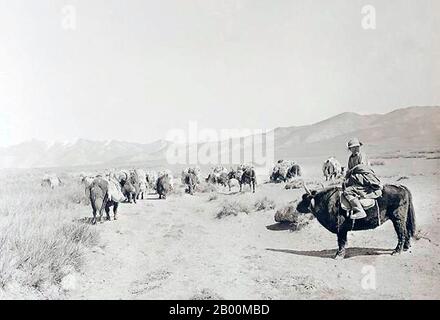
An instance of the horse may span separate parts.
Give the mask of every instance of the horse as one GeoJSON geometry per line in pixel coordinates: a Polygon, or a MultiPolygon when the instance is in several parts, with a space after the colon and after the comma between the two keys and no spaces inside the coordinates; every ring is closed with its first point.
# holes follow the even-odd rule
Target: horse
{"type": "Polygon", "coordinates": [[[136,187],[135,183],[134,185],[131,178],[127,179],[129,180],[122,180],[120,183],[123,195],[126,197],[126,201],[129,203],[132,203],[132,201],[136,204],[137,195],[138,193],[136,187]]]}
{"type": "Polygon", "coordinates": [[[256,173],[254,169],[252,168],[248,168],[244,170],[239,181],[240,183],[240,192],[242,192],[242,185],[245,184],[249,184],[250,187],[253,193],[255,193],[256,181],[256,173]]]}
{"type": "Polygon", "coordinates": [[[323,174],[326,180],[326,181],[333,180],[341,176],[343,172],[343,168],[340,164],[335,158],[331,157],[324,162],[322,170],[323,170],[323,174]]]}
{"type": "Polygon", "coordinates": [[[110,221],[110,207],[113,207],[114,220],[117,220],[117,215],[119,203],[124,197],[120,189],[119,185],[117,181],[108,180],[98,177],[86,188],[86,194],[88,195],[92,209],[93,218],[92,219],[92,224],[96,224],[97,220],[97,213],[99,213],[99,220],[101,223],[104,209],[106,213],[106,219],[110,221]]]}
{"type": "Polygon", "coordinates": [[[392,254],[399,254],[403,251],[407,251],[410,247],[411,238],[415,236],[416,229],[415,214],[411,193],[409,189],[402,185],[392,185],[388,184],[383,186],[382,196],[376,199],[378,204],[372,208],[367,210],[367,217],[362,219],[356,220],[349,219],[341,207],[340,198],[341,187],[329,187],[316,191],[311,191],[304,185],[306,192],[302,197],[296,208],[299,213],[312,213],[317,219],[321,225],[331,232],[337,235],[338,249],[334,259],[343,259],[345,255],[345,249],[347,242],[347,235],[348,231],[354,231],[374,229],[387,220],[391,220],[398,238],[398,243],[392,254]]]}
{"type": "Polygon", "coordinates": [[[197,184],[197,179],[198,181],[196,174],[192,171],[188,171],[190,172],[184,172],[183,179],[182,179],[184,184],[186,185],[186,191],[191,195],[193,195],[197,184]]]}

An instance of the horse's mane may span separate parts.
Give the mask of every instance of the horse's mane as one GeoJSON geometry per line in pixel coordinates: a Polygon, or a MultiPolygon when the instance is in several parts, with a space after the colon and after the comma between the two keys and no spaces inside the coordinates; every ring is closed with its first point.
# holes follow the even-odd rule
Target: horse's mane
{"type": "Polygon", "coordinates": [[[342,186],[329,186],[322,188],[318,190],[316,190],[318,196],[318,194],[323,194],[327,193],[331,191],[343,191],[342,186]]]}

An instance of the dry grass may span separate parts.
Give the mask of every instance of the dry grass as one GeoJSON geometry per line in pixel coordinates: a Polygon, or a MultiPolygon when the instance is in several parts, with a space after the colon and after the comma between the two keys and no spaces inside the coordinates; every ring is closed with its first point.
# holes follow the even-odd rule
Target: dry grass
{"type": "Polygon", "coordinates": [[[287,205],[277,210],[274,218],[276,222],[283,223],[289,223],[291,231],[298,231],[307,226],[314,217],[312,214],[304,214],[297,212],[296,208],[297,202],[293,201],[287,205]]]}
{"type": "MultiPolygon", "coordinates": [[[[36,297],[47,297],[47,289],[54,286],[58,288],[63,278],[67,275],[80,270],[84,262],[83,258],[87,247],[95,246],[98,242],[98,233],[92,226],[74,221],[79,219],[78,212],[84,212],[86,200],[83,187],[72,181],[65,181],[65,186],[54,190],[40,187],[40,176],[31,177],[18,177],[3,184],[0,195],[0,288],[7,293],[11,286],[16,290],[24,290],[31,293],[36,297]]],[[[54,298],[52,289],[50,298],[54,298]]],[[[62,289],[57,294],[62,295],[62,289]]]]}
{"type": "Polygon", "coordinates": [[[266,211],[270,210],[275,209],[276,205],[277,204],[266,196],[262,198],[257,200],[254,204],[254,207],[256,211],[266,211]]]}
{"type": "Polygon", "coordinates": [[[216,217],[219,219],[229,216],[236,216],[240,213],[250,214],[251,210],[250,206],[243,202],[235,200],[230,201],[226,200],[225,200],[220,207],[219,211],[217,213],[216,217]]]}
{"type": "Polygon", "coordinates": [[[202,182],[196,186],[196,192],[204,193],[208,193],[215,192],[217,191],[217,187],[214,185],[209,183],[203,182],[202,182]]]}

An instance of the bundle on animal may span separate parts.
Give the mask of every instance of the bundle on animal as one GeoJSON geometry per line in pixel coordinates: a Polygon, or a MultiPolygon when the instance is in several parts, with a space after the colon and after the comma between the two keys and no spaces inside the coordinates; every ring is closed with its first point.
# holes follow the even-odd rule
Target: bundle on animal
{"type": "Polygon", "coordinates": [[[147,176],[145,171],[141,169],[135,169],[132,174],[133,176],[133,181],[138,187],[136,198],[139,200],[140,199],[144,200],[144,195],[146,198],[147,188],[147,176]]]}
{"type": "Polygon", "coordinates": [[[185,191],[190,194],[193,195],[194,191],[196,187],[200,182],[199,176],[200,174],[200,170],[197,166],[193,168],[186,168],[186,169],[182,171],[181,180],[182,183],[185,187],[185,191]]]}
{"type": "Polygon", "coordinates": [[[253,166],[249,165],[239,165],[237,169],[238,174],[240,177],[239,184],[240,182],[240,192],[242,192],[243,185],[244,185],[248,184],[253,193],[255,193],[256,189],[257,180],[256,177],[256,172],[253,166]]]}
{"type": "Polygon", "coordinates": [[[159,196],[159,199],[166,199],[167,195],[171,192],[173,187],[172,182],[172,176],[167,172],[161,172],[157,180],[156,186],[156,190],[159,196]]]}
{"type": "Polygon", "coordinates": [[[229,178],[229,172],[225,167],[221,166],[217,166],[217,167],[212,168],[205,181],[209,183],[214,184],[220,185],[226,187],[228,186],[229,178]]]}
{"type": "Polygon", "coordinates": [[[279,160],[274,167],[271,173],[270,177],[270,181],[275,183],[280,182],[286,182],[293,178],[297,177],[302,175],[301,168],[295,161],[289,160],[279,160]]]}
{"type": "Polygon", "coordinates": [[[86,189],[86,193],[89,197],[92,208],[92,212],[93,216],[92,223],[96,225],[97,219],[97,214],[99,214],[99,221],[102,221],[103,212],[105,209],[107,220],[110,220],[110,208],[113,207],[114,220],[117,220],[117,215],[118,207],[119,203],[125,200],[125,197],[122,192],[119,182],[115,179],[108,179],[101,177],[96,177],[93,181],[86,189]]]}
{"type": "Polygon", "coordinates": [[[151,170],[146,172],[146,179],[148,188],[155,190],[156,190],[156,186],[158,177],[158,173],[155,171],[154,171],[151,170]]]}

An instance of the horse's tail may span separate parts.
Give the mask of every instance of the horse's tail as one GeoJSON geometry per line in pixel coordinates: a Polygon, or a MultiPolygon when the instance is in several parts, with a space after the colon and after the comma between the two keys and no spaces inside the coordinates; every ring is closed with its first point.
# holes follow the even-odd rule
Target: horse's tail
{"type": "Polygon", "coordinates": [[[408,205],[407,220],[406,224],[407,232],[408,236],[413,237],[415,236],[416,231],[415,212],[413,203],[412,199],[412,195],[410,191],[407,187],[403,186],[400,186],[407,191],[408,197],[408,205]]]}

